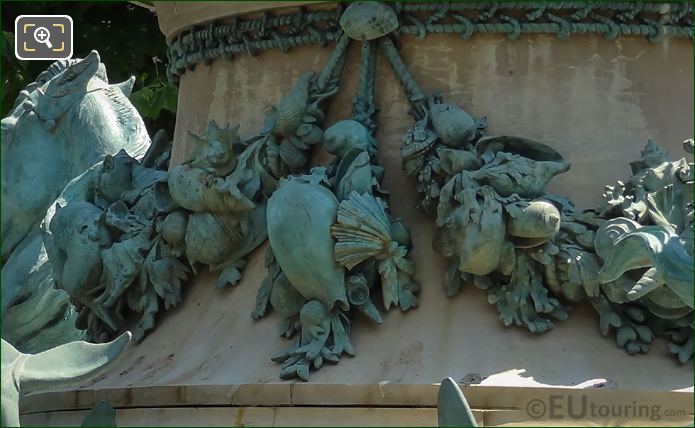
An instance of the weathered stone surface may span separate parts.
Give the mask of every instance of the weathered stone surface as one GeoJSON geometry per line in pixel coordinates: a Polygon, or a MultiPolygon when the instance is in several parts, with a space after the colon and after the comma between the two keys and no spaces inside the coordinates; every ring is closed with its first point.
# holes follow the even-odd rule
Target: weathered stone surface
{"type": "MultiPolygon", "coordinates": [[[[385,325],[371,327],[359,319],[350,337],[359,357],[342,359],[339,366],[311,373],[312,384],[271,383],[279,368],[260,356],[279,352],[286,344],[274,338],[280,313],[254,324],[247,314],[229,308],[253,306],[256,288],[265,275],[262,250],[251,255],[239,288],[225,292],[212,289],[218,275],[201,270],[188,290],[188,302],[169,314],[148,339],[93,390],[120,386],[119,400],[145,406],[175,406],[182,393],[190,401],[209,396],[210,390],[218,391],[213,405],[228,405],[230,388],[216,385],[244,384],[234,388],[233,402],[264,403],[278,395],[277,405],[331,403],[338,405],[435,405],[432,385],[448,375],[463,376],[461,366],[489,377],[476,390],[488,397],[505,397],[505,407],[522,393],[514,386],[596,385],[610,372],[609,386],[617,383],[619,390],[594,389],[592,393],[611,392],[622,399],[640,389],[639,397],[654,401],[655,389],[691,389],[691,365],[683,368],[664,360],[659,342],[649,354],[635,359],[616,351],[614,343],[597,335],[590,308],[578,304],[569,323],[557,323],[554,333],[529,339],[527,334],[500,329],[494,308],[487,306],[485,292],[468,288],[464,298],[446,300],[440,286],[446,269],[441,257],[431,250],[432,220],[412,209],[416,194],[400,169],[397,140],[411,124],[405,119],[408,109],[392,75],[380,65],[376,102],[379,107],[379,162],[386,170],[383,187],[390,192],[392,212],[405,217],[412,230],[418,280],[424,284],[418,310],[406,314],[392,313],[385,325]],[[472,352],[469,342],[482,343],[495,336],[495,346],[472,352]],[[175,380],[187,387],[158,388],[175,380]],[[634,376],[636,363],[645,376],[634,376]],[[587,359],[587,355],[601,355],[600,361],[587,359]],[[553,349],[553,358],[547,358],[547,349],[553,349]]],[[[626,160],[640,157],[633,137],[651,134],[674,154],[680,147],[679,134],[692,123],[692,102],[679,95],[691,90],[692,61],[688,61],[691,42],[675,39],[655,49],[639,38],[606,39],[587,35],[571,39],[571,45],[547,36],[525,35],[516,42],[493,34],[478,34],[468,40],[455,36],[430,35],[424,40],[403,36],[401,50],[410,68],[428,90],[445,90],[446,100],[491,116],[490,133],[526,135],[553,147],[574,165],[569,172],[555,177],[547,188],[552,193],[571,196],[581,208],[597,204],[603,184],[629,175],[626,160]],[[662,79],[651,79],[657,69],[662,79]]],[[[257,58],[242,54],[229,61],[215,61],[185,73],[180,90],[186,102],[180,106],[173,163],[184,161],[195,141],[186,135],[187,130],[202,134],[210,118],[220,123],[239,122],[242,135],[252,135],[261,125],[268,106],[274,105],[310,64],[322,64],[332,49],[330,41],[325,49],[295,47],[288,56],[277,50],[262,51],[257,58]]],[[[353,91],[342,90],[333,99],[326,124],[351,116],[353,91]]],[[[305,414],[291,420],[281,406],[273,416],[271,407],[265,424],[301,421],[305,414]]],[[[356,83],[358,75],[355,61],[346,64],[345,89],[356,83]]],[[[252,410],[220,416],[220,424],[238,417],[246,423],[252,410]]],[[[311,164],[327,164],[331,157],[317,147],[311,164]]],[[[181,413],[165,416],[149,409],[146,416],[175,422],[181,413]]],[[[327,409],[333,420],[357,421],[333,408],[327,409]]],[[[145,417],[134,409],[118,413],[133,422],[145,417]]],[[[526,421],[523,410],[501,420],[526,421]]],[[[397,409],[399,423],[410,416],[397,409]]],[[[72,399],[90,394],[60,395],[72,399]]],[[[690,392],[670,392],[688,397],[690,392]]],[[[472,405],[477,401],[466,392],[472,405]]]]}
{"type": "MultiPolygon", "coordinates": [[[[590,250],[600,221],[591,213],[579,213],[565,200],[545,193],[545,184],[569,166],[548,147],[513,136],[473,147],[484,127],[480,119],[464,120],[447,129],[444,113],[420,122],[411,134],[414,145],[403,152],[415,156],[410,173],[424,168],[426,157],[435,151],[441,162],[432,172],[449,180],[445,183],[423,177],[432,206],[440,208],[442,195],[448,193],[450,204],[439,211],[458,211],[466,221],[448,218],[437,222],[453,229],[458,240],[445,236],[440,240],[453,254],[460,251],[458,263],[473,274],[477,285],[488,288],[506,319],[539,330],[548,325],[539,313],[563,316],[561,304],[552,302],[556,295],[575,302],[592,296],[599,306],[606,295],[624,305],[623,288],[608,291],[600,285],[600,259],[590,250]],[[488,258],[474,260],[483,252],[476,249],[492,242],[488,258]],[[510,281],[501,287],[485,278],[489,274],[510,281]],[[465,194],[472,186],[481,190],[465,194]],[[434,117],[443,122],[434,126],[434,117]]],[[[268,117],[266,128],[243,143],[254,150],[239,147],[240,154],[220,144],[217,137],[204,136],[201,148],[179,171],[179,206],[159,205],[161,185],[132,185],[134,163],[105,161],[96,178],[96,195],[89,203],[103,212],[103,220],[126,235],[128,243],[105,241],[104,257],[115,267],[122,258],[142,266],[158,296],[169,306],[178,303],[175,292],[169,293],[171,265],[148,247],[151,235],[171,246],[174,260],[211,249],[202,244],[210,240],[219,249],[196,259],[201,263],[223,271],[222,284],[240,279],[239,259],[258,245],[247,232],[265,228],[234,228],[245,223],[247,210],[265,214],[264,204],[281,177],[300,171],[310,158],[305,151],[322,139],[323,111],[311,107],[331,91],[322,76],[304,75],[268,117]],[[137,218],[155,209],[158,214],[142,222],[137,218]],[[144,225],[157,233],[133,234],[144,225]],[[211,212],[230,215],[221,223],[211,212]],[[189,229],[202,231],[197,239],[187,233],[189,229]],[[198,186],[201,179],[212,186],[198,186]]],[[[324,171],[320,169],[298,181],[310,190],[327,189],[339,204],[332,229],[335,257],[346,276],[342,277],[347,304],[380,322],[379,312],[366,306],[378,273],[384,307],[413,305],[412,267],[405,258],[411,244],[402,222],[391,221],[380,185],[384,172],[375,162],[376,139],[362,138],[372,127],[365,119],[361,124],[323,135],[328,151],[338,159],[324,171]],[[372,266],[353,275],[365,261],[372,266]]],[[[297,262],[269,254],[270,287],[258,294],[288,319],[282,333],[302,332],[298,345],[276,359],[286,363],[281,375],[307,378],[310,364],[317,367],[345,351],[351,353],[346,318],[318,298],[309,301],[299,292],[302,275],[286,275],[297,262]],[[333,337],[324,338],[330,328],[333,337]]],[[[98,221],[70,224],[80,217],[56,216],[69,237],[55,237],[58,250],[89,240],[101,245],[98,221]]],[[[618,343],[632,352],[643,350],[639,342],[650,335],[633,322],[641,313],[626,305],[627,318],[619,319],[618,343]]],[[[131,277],[137,269],[105,269],[108,280],[103,301],[106,307],[118,306],[123,290],[134,284],[131,277]]],[[[658,224],[676,212],[663,193],[651,198],[656,209],[631,208],[630,212],[647,215],[658,224]]],[[[649,296],[660,306],[651,312],[667,320],[664,309],[682,309],[672,295],[662,293],[649,296]]],[[[645,273],[638,292],[656,290],[657,267],[645,273]]],[[[658,189],[664,174],[660,172],[644,178],[645,188],[658,189]]],[[[602,328],[616,326],[615,317],[600,311],[602,328]]],[[[301,269],[318,270],[326,265],[323,260],[315,265],[306,264],[301,269]]],[[[293,251],[291,239],[285,241],[281,251],[293,251]]],[[[79,290],[82,278],[66,278],[74,283],[79,290]]],[[[430,110],[444,104],[433,99],[429,106],[430,110]]],[[[353,118],[363,118],[368,108],[355,113],[353,118]]],[[[96,267],[87,270],[87,283],[91,280],[96,267]]],[[[320,241],[333,242],[328,233],[320,241]]],[[[304,211],[314,206],[304,201],[304,211]]],[[[461,285],[454,282],[450,292],[461,285]]],[[[394,153],[381,151],[387,158],[394,153]]]]}

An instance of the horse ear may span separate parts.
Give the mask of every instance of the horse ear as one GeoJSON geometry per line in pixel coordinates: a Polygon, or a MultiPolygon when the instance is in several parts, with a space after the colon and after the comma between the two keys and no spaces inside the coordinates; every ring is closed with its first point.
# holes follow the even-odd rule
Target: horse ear
{"type": "Polygon", "coordinates": [[[135,76],[131,76],[130,78],[123,82],[111,85],[111,87],[114,87],[120,90],[126,97],[130,96],[136,80],[135,76]]]}

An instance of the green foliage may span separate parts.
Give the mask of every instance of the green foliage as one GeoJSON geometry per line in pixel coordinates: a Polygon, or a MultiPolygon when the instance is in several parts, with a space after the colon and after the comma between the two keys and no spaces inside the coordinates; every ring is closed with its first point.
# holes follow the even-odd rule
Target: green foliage
{"type": "Polygon", "coordinates": [[[166,43],[159,29],[156,14],[149,10],[124,1],[114,2],[13,2],[3,1],[1,5],[3,34],[2,43],[2,117],[7,116],[20,90],[50,65],[50,61],[20,61],[14,55],[14,20],[20,14],[68,14],[74,19],[74,58],[82,58],[93,49],[97,49],[106,67],[110,82],[115,83],[128,79],[133,74],[137,78],[131,99],[143,117],[151,134],[160,128],[173,130],[178,90],[166,80],[166,43]]]}
{"type": "Polygon", "coordinates": [[[167,111],[172,113],[176,112],[178,92],[176,87],[163,80],[157,79],[151,83],[132,93],[130,99],[133,104],[144,118],[154,120],[158,119],[163,111],[167,111]]]}
{"type": "Polygon", "coordinates": [[[20,61],[14,55],[14,34],[3,30],[2,47],[2,116],[4,117],[13,105],[14,101],[20,90],[24,88],[28,82],[26,76],[26,61],[20,61]]]}

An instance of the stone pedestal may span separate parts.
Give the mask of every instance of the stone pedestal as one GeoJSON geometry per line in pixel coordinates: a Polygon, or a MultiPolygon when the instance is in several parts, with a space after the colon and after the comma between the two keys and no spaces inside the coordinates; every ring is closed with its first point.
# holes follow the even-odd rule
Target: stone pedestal
{"type": "MultiPolygon", "coordinates": [[[[391,195],[391,210],[409,225],[413,238],[417,280],[421,283],[420,307],[405,314],[392,310],[378,328],[360,320],[351,339],[358,354],[312,374],[310,384],[279,381],[279,367],[268,358],[290,344],[277,335],[278,316],[272,315],[255,323],[250,317],[257,289],[265,275],[263,256],[265,244],[251,254],[241,283],[231,289],[214,290],[214,276],[203,271],[188,287],[183,305],[167,313],[153,332],[140,345],[134,345],[111,372],[83,390],[29,397],[23,402],[24,425],[76,423],[97,398],[107,398],[118,411],[119,425],[408,425],[436,424],[436,384],[446,376],[475,385],[463,389],[481,424],[492,425],[535,423],[525,406],[535,398],[549,404],[550,396],[589,398],[589,402],[658,405],[663,409],[690,409],[683,417],[652,421],[640,415],[618,423],[681,424],[692,419],[693,365],[680,366],[669,356],[666,342],[656,339],[648,355],[630,356],[616,347],[614,338],[599,335],[598,317],[587,304],[575,307],[568,321],[558,322],[552,331],[538,336],[517,328],[504,328],[482,290],[468,288],[455,298],[447,298],[442,288],[445,261],[432,250],[433,218],[415,210],[415,184],[402,173],[399,149],[401,136],[412,124],[406,98],[383,58],[378,59],[376,101],[379,110],[379,158],[386,171],[384,185],[391,195]]],[[[650,137],[669,151],[674,159],[682,157],[681,143],[693,130],[693,61],[691,40],[674,38],[652,45],[643,37],[627,36],[609,40],[595,34],[573,35],[568,41],[546,34],[525,34],[513,41],[500,34],[476,34],[469,39],[443,34],[420,39],[401,35],[401,53],[425,93],[442,91],[446,100],[457,103],[475,115],[488,117],[490,135],[522,135],[551,145],[572,164],[571,170],[552,181],[548,191],[572,198],[582,208],[598,203],[604,186],[629,177],[629,165],[650,137]]],[[[199,65],[181,76],[172,165],[181,162],[193,147],[188,132],[201,133],[209,121],[239,123],[242,136],[260,129],[267,110],[279,101],[303,71],[319,69],[330,53],[333,44],[293,48],[288,54],[275,49],[199,65]]],[[[293,7],[302,2],[216,3],[157,3],[160,26],[169,41],[188,27],[270,8],[293,7]]],[[[349,56],[340,93],[331,102],[326,125],[350,117],[358,71],[359,43],[355,43],[349,56]]],[[[599,416],[585,420],[538,421],[547,424],[616,423],[599,416]]],[[[326,164],[330,157],[318,147],[311,163],[326,164]]],[[[312,8],[335,7],[324,2],[312,8]]]]}

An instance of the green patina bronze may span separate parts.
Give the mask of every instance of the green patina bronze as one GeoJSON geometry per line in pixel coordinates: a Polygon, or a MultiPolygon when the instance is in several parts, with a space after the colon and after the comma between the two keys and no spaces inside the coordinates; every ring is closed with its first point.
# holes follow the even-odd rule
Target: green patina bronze
{"type": "Polygon", "coordinates": [[[551,328],[552,324],[537,315],[542,312],[565,318],[565,312],[557,299],[550,297],[542,282],[543,267],[560,251],[552,242],[560,227],[561,214],[554,204],[545,199],[544,186],[557,174],[567,171],[569,166],[560,155],[541,143],[517,137],[481,137],[482,129],[459,107],[442,103],[438,98],[430,98],[423,108],[423,116],[405,136],[401,150],[408,175],[418,180],[419,206],[427,211],[436,211],[435,251],[449,259],[450,266],[445,279],[445,288],[448,295],[458,294],[464,284],[470,282],[488,290],[490,301],[498,306],[505,325],[518,324],[538,333],[551,328]]]}
{"type": "Polygon", "coordinates": [[[478,426],[467,401],[461,390],[451,377],[442,380],[439,389],[437,402],[438,426],[443,427],[476,427],[478,426]]]}
{"type": "Polygon", "coordinates": [[[106,341],[125,329],[131,319],[135,316],[134,341],[140,341],[155,326],[156,316],[163,308],[168,309],[182,302],[182,288],[202,264],[220,273],[217,287],[238,283],[245,256],[266,239],[266,205],[280,178],[303,168],[308,162],[307,151],[323,137],[320,125],[325,117],[319,106],[336,91],[349,38],[343,37],[325,69],[317,75],[308,73],[299,78],[294,87],[269,114],[265,128],[257,135],[242,140],[234,126],[220,128],[213,120],[202,136],[193,136],[195,143],[190,159],[168,172],[170,145],[165,135],[159,133],[140,162],[121,150],[115,157],[110,155],[69,184],[50,210],[43,224],[43,241],[51,263],[54,285],[69,294],[77,309],[76,328],[85,331],[90,341],[106,341]]]}
{"type": "MultiPolygon", "coordinates": [[[[674,162],[655,144],[650,141],[642,152],[641,159],[631,163],[633,175],[626,184],[620,183],[616,186],[607,186],[604,205],[595,210],[600,218],[607,220],[596,230],[594,242],[595,252],[603,262],[597,277],[606,298],[596,304],[605,323],[616,327],[618,343],[630,352],[646,352],[653,336],[662,335],[669,339],[671,352],[684,364],[693,356],[693,309],[695,305],[695,270],[693,260],[693,177],[695,171],[693,164],[684,158],[674,162]]],[[[683,145],[686,153],[693,154],[693,140],[686,140],[683,145]]],[[[602,324],[602,333],[606,330],[602,324]]]]}
{"type": "MultiPolygon", "coordinates": [[[[381,187],[384,171],[377,159],[376,58],[383,54],[407,94],[415,122],[403,137],[401,150],[404,172],[415,181],[419,209],[435,214],[435,251],[450,261],[444,280],[446,294],[457,295],[467,282],[486,290],[503,323],[543,333],[553,327],[552,318],[565,319],[571,303],[588,300],[599,314],[600,331],[605,335],[615,328],[618,345],[631,353],[646,352],[654,336],[668,337],[672,351],[682,363],[692,358],[693,324],[693,164],[684,159],[672,163],[654,143],[648,143],[628,183],[607,188],[603,206],[579,212],[569,200],[544,192],[549,180],[570,168],[561,155],[543,143],[516,136],[485,136],[486,122],[438,96],[426,96],[407,68],[392,39],[402,34],[469,31],[494,15],[521,32],[546,31],[533,25],[557,26],[556,33],[585,32],[584,19],[600,19],[604,10],[613,10],[613,19],[632,22],[656,13],[665,19],[657,26],[666,34],[680,36],[679,26],[689,19],[690,5],[662,7],[646,4],[636,8],[588,3],[556,4],[410,4],[351,3],[338,23],[339,10],[268,18],[264,26],[292,26],[296,40],[336,40],[335,48],[321,71],[304,73],[268,115],[264,127],[249,138],[240,137],[237,126],[218,126],[214,121],[197,137],[189,160],[169,170],[170,141],[161,131],[150,142],[141,120],[126,97],[133,82],[110,86],[96,51],[83,60],[55,63],[21,94],[10,117],[3,119],[3,205],[16,215],[3,216],[3,336],[23,351],[44,349],[82,337],[101,342],[114,338],[133,322],[134,339],[139,342],[155,325],[157,313],[182,303],[182,289],[202,265],[219,272],[218,287],[239,283],[246,256],[268,237],[267,275],[259,290],[252,318],[262,318],[271,307],[285,317],[280,334],[297,339],[287,350],[272,359],[282,364],[280,377],[308,380],[310,369],[355,353],[349,337],[354,318],[362,314],[378,323],[384,322],[375,297],[380,295],[384,310],[396,305],[404,311],[417,306],[415,272],[409,257],[411,242],[407,226],[389,213],[387,193],[381,187]],[[324,128],[326,100],[337,93],[351,39],[361,41],[360,71],[351,118],[324,128]],[[307,171],[312,148],[320,142],[334,158],[329,165],[307,171]],[[499,10],[526,12],[526,28],[499,10]],[[332,20],[318,36],[312,24],[323,19],[332,20]],[[425,24],[409,14],[432,13],[425,24]],[[436,23],[449,15],[463,25],[436,23]],[[478,13],[474,25],[462,13],[478,13]],[[552,14],[562,9],[564,19],[552,14]]],[[[181,36],[170,47],[188,65],[217,56],[224,44],[259,30],[258,21],[243,21],[181,36]],[[216,53],[185,57],[190,46],[201,48],[212,35],[220,39],[216,53]]],[[[640,33],[639,24],[626,24],[625,34],[640,33]]],[[[683,145],[692,154],[691,139],[683,145]]]]}
{"type": "Polygon", "coordinates": [[[56,182],[51,169],[35,170],[34,183],[22,182],[21,169],[3,168],[3,201],[27,214],[34,205],[34,217],[19,225],[17,217],[6,225],[9,239],[22,234],[35,221],[36,227],[17,248],[8,247],[9,257],[3,268],[4,335],[22,349],[39,350],[85,336],[92,341],[106,341],[123,331],[135,316],[134,339],[139,342],[154,326],[156,313],[181,303],[181,289],[200,264],[222,272],[217,285],[234,284],[240,279],[244,256],[266,239],[266,201],[282,176],[301,170],[308,162],[307,150],[321,140],[322,103],[336,91],[349,39],[343,36],[324,70],[320,74],[306,73],[268,116],[264,129],[251,138],[241,139],[234,127],[219,128],[213,121],[203,135],[198,137],[190,160],[167,173],[170,145],[165,133],[156,134],[151,145],[141,120],[119,88],[109,87],[96,51],[83,61],[55,64],[17,100],[19,105],[3,123],[3,138],[7,135],[8,143],[3,145],[3,163],[11,159],[26,167],[43,165],[26,158],[33,143],[43,147],[49,143],[67,153],[57,153],[58,158],[79,157],[81,164],[62,163],[64,183],[56,182]],[[17,190],[45,181],[47,193],[38,195],[36,201],[18,196],[17,190]],[[55,120],[61,113],[69,117],[58,126],[70,125],[67,132],[54,133],[55,120]],[[85,144],[81,150],[76,141],[95,141],[104,152],[82,153],[94,149],[85,144]],[[60,100],[56,103],[45,103],[46,92],[60,100]],[[64,188],[57,198],[51,194],[53,188],[64,188]],[[113,124],[100,119],[110,114],[113,124]],[[67,141],[45,141],[67,137],[67,141]]]}
{"type": "Polygon", "coordinates": [[[134,339],[138,342],[154,325],[154,318],[162,304],[168,308],[181,302],[181,288],[191,269],[177,259],[178,248],[163,237],[160,224],[178,208],[169,195],[167,170],[170,144],[165,134],[159,133],[140,162],[123,151],[113,156],[108,156],[68,185],[49,212],[42,226],[43,240],[52,268],[54,286],[68,293],[76,307],[78,314],[75,324],[78,329],[85,330],[89,341],[104,342],[125,330],[129,318],[135,318],[134,339]]]}
{"type": "Polygon", "coordinates": [[[194,27],[178,35],[169,46],[167,72],[170,80],[175,83],[187,69],[192,69],[199,63],[208,63],[216,59],[230,59],[239,54],[256,55],[263,50],[279,49],[286,53],[293,47],[324,44],[339,39],[340,28],[357,40],[374,39],[389,33],[423,38],[430,34],[456,34],[467,39],[477,33],[506,34],[509,39],[516,39],[522,34],[553,34],[564,40],[575,34],[599,34],[608,39],[624,36],[642,36],[657,44],[666,37],[693,38],[692,4],[687,2],[678,3],[632,2],[467,2],[390,3],[356,2],[344,9],[339,3],[335,10],[307,11],[291,14],[266,15],[262,18],[249,19],[237,18],[231,23],[211,23],[194,27]]]}
{"type": "Polygon", "coordinates": [[[85,59],[56,62],[21,92],[10,115],[2,120],[2,303],[3,337],[24,352],[38,352],[65,342],[83,338],[83,333],[73,327],[76,316],[67,294],[53,288],[51,270],[39,228],[48,210],[69,182],[109,155],[114,155],[123,148],[137,158],[144,154],[150,142],[142,119],[127,99],[134,80],[114,85],[109,84],[106,72],[97,52],[92,51],[85,59]]]}
{"type": "MultiPolygon", "coordinates": [[[[337,363],[342,354],[354,355],[355,351],[349,340],[350,328],[355,315],[360,312],[379,324],[384,321],[373,299],[375,288],[380,285],[383,305],[387,311],[393,304],[405,311],[417,305],[415,294],[419,288],[413,279],[414,267],[407,257],[410,246],[410,235],[402,222],[390,216],[381,183],[383,172],[376,159],[378,143],[373,137],[376,110],[373,104],[376,52],[375,42],[366,40],[363,44],[358,92],[355,98],[353,119],[336,122],[323,133],[324,148],[335,157],[329,166],[313,168],[309,175],[293,176],[281,181],[278,188],[269,200],[267,215],[270,246],[265,257],[269,273],[259,292],[253,318],[266,314],[268,303],[286,318],[280,333],[289,338],[297,332],[299,336],[290,348],[272,359],[282,365],[281,378],[297,377],[307,381],[311,366],[318,370],[326,362],[337,363]]],[[[366,34],[374,21],[365,18],[356,22],[363,23],[365,28],[353,28],[356,38],[366,34]]],[[[363,7],[368,5],[356,3],[352,6],[363,7]]]]}
{"type": "Polygon", "coordinates": [[[116,415],[114,409],[107,400],[100,400],[94,408],[92,408],[85,418],[81,426],[84,427],[116,427],[116,415]]]}
{"type": "MultiPolygon", "coordinates": [[[[569,167],[560,154],[544,144],[520,137],[484,137],[485,118],[474,118],[457,106],[445,103],[438,97],[425,97],[391,41],[386,38],[380,40],[381,47],[412,105],[415,124],[404,136],[401,152],[405,174],[417,180],[418,208],[436,213],[435,251],[451,261],[444,282],[447,295],[457,295],[465,283],[472,283],[487,291],[489,301],[497,306],[503,324],[521,326],[539,334],[554,327],[551,318],[567,319],[569,304],[588,299],[600,316],[600,332],[605,335],[615,328],[617,344],[631,354],[647,352],[654,336],[669,338],[671,350],[683,364],[692,357],[693,329],[692,318],[695,276],[693,272],[693,164],[685,160],[670,162],[661,149],[649,141],[640,160],[631,163],[634,174],[629,183],[607,187],[604,206],[581,212],[569,200],[543,192],[546,185],[555,175],[568,171],[569,167]]],[[[685,150],[692,153],[692,139],[684,143],[685,150]]]]}
{"type": "Polygon", "coordinates": [[[67,343],[37,354],[25,354],[18,351],[3,339],[2,344],[2,427],[20,427],[19,412],[19,399],[24,395],[29,393],[56,390],[79,386],[103,372],[113,363],[124,350],[130,340],[131,334],[127,332],[111,342],[103,344],[93,344],[81,341],[67,343]]]}

